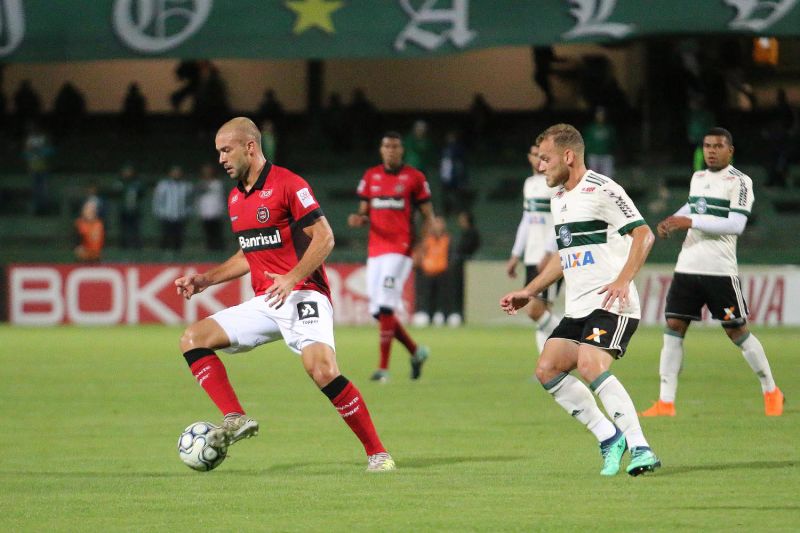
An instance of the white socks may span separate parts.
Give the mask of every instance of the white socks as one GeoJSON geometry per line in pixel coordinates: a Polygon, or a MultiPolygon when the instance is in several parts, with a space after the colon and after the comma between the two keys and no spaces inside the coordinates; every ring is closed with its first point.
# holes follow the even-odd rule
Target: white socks
{"type": "Polygon", "coordinates": [[[550,393],[558,404],[577,420],[587,427],[595,436],[599,442],[609,439],[616,433],[616,428],[601,412],[592,394],[585,384],[570,374],[561,374],[543,386],[550,393]]]}
{"type": "Polygon", "coordinates": [[[661,401],[672,403],[675,401],[678,382],[678,375],[681,369],[684,354],[683,347],[683,338],[666,332],[663,336],[663,344],[660,356],[660,393],[659,397],[661,401]]]}
{"type": "Polygon", "coordinates": [[[625,436],[629,447],[649,447],[643,434],[633,402],[625,389],[616,377],[605,371],[590,385],[602,402],[606,411],[625,436]]]}
{"type": "Polygon", "coordinates": [[[752,333],[748,333],[743,340],[735,343],[741,348],[743,356],[759,379],[761,385],[762,393],[774,390],[776,386],[771,371],[770,366],[761,343],[752,333]]]}
{"type": "Polygon", "coordinates": [[[542,352],[546,341],[560,322],[561,318],[547,310],[545,311],[536,322],[537,325],[536,338],[537,345],[540,355],[542,352]]]}

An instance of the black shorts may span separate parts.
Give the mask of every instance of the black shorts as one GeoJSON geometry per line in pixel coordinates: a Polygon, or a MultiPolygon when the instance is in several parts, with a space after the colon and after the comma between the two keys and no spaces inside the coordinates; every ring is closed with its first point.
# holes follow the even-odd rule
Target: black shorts
{"type": "Polygon", "coordinates": [[[723,327],[734,328],[746,324],[746,318],[749,313],[741,288],[741,282],[737,276],[717,276],[681,273],[675,272],[666,300],[665,314],[666,318],[677,318],[690,321],[695,320],[701,320],[701,313],[703,306],[707,306],[713,318],[721,321],[723,327]]]}
{"type": "Polygon", "coordinates": [[[628,344],[639,323],[639,319],[622,316],[601,309],[597,309],[585,317],[579,318],[563,318],[549,338],[561,338],[611,351],[614,358],[620,358],[624,356],[628,344]]]}
{"type": "MultiPolygon", "coordinates": [[[[563,277],[557,281],[557,282],[541,292],[537,297],[537,298],[551,304],[553,299],[557,297],[560,292],[561,285],[563,281],[563,277]],[[552,290],[552,299],[551,297],[551,288],[552,290]]],[[[531,282],[539,273],[537,265],[525,265],[526,273],[526,277],[525,286],[531,282]]]]}

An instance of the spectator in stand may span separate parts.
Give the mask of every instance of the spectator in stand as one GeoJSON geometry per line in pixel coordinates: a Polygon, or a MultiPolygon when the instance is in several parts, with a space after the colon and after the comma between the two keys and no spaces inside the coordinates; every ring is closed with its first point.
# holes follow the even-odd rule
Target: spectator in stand
{"type": "Polygon", "coordinates": [[[55,99],[53,111],[53,130],[56,137],[61,137],[66,135],[78,128],[86,113],[86,103],[85,98],[75,85],[70,82],[66,82],[59,91],[55,99]]]}
{"type": "Polygon", "coordinates": [[[13,97],[17,123],[21,129],[30,123],[38,120],[41,114],[42,108],[40,96],[34,90],[31,84],[30,80],[23,80],[19,86],[13,97]]]}
{"type": "Polygon", "coordinates": [[[442,153],[440,164],[440,177],[442,188],[443,215],[448,216],[464,208],[464,195],[468,177],[467,172],[466,151],[459,139],[457,131],[449,131],[446,137],[446,143],[442,153]]]}
{"type": "Polygon", "coordinates": [[[48,136],[35,121],[29,124],[29,131],[25,141],[23,155],[27,163],[28,173],[31,179],[32,193],[32,209],[34,215],[43,215],[48,212],[49,206],[48,186],[50,159],[54,152],[48,136]]]}
{"type": "Polygon", "coordinates": [[[435,215],[427,233],[424,238],[416,260],[422,273],[419,278],[420,284],[417,293],[419,297],[419,312],[424,313],[434,325],[439,326],[443,325],[445,321],[445,314],[448,307],[448,258],[450,246],[450,238],[444,218],[435,215]]]}
{"type": "Polygon", "coordinates": [[[170,101],[174,111],[178,112],[183,102],[188,98],[195,99],[200,81],[200,61],[194,60],[182,60],[177,66],[175,70],[176,78],[184,85],[172,93],[170,97],[170,101]]]}
{"type": "Polygon", "coordinates": [[[105,232],[104,225],[98,214],[96,201],[90,199],[83,204],[79,218],[76,219],[75,224],[76,239],[78,243],[74,250],[77,260],[85,262],[99,262],[105,241],[105,232]]]}
{"type": "Polygon", "coordinates": [[[144,188],[133,164],[127,164],[122,167],[119,178],[114,185],[115,191],[119,194],[120,200],[119,206],[120,244],[121,248],[138,250],[142,248],[141,235],[141,225],[142,203],[144,192],[144,188]]]}
{"type": "Polygon", "coordinates": [[[146,132],[147,110],[147,101],[136,82],[129,84],[128,90],[124,99],[121,114],[121,125],[127,132],[139,134],[146,132]]]}
{"type": "Polygon", "coordinates": [[[332,147],[336,151],[346,151],[351,148],[350,143],[349,132],[350,128],[347,122],[347,111],[342,102],[340,94],[336,92],[332,92],[329,96],[328,104],[323,111],[322,124],[324,132],[332,147]]]}
{"type": "Polygon", "coordinates": [[[227,88],[217,67],[209,61],[202,61],[200,65],[200,75],[194,103],[193,113],[199,136],[204,136],[215,132],[218,124],[229,118],[230,110],[227,88]]]}
{"type": "Polygon", "coordinates": [[[587,157],[588,168],[604,176],[613,176],[615,160],[614,153],[616,141],[616,131],[613,125],[608,123],[606,111],[604,107],[598,107],[595,112],[594,120],[586,129],[583,135],[587,157]]]}
{"type": "Polygon", "coordinates": [[[455,246],[451,248],[451,257],[449,263],[449,276],[450,288],[447,292],[447,299],[452,302],[447,319],[448,326],[459,327],[464,322],[464,268],[466,261],[470,259],[480,246],[480,235],[475,223],[473,214],[468,211],[462,211],[458,216],[458,222],[461,232],[455,246]]]}
{"type": "Polygon", "coordinates": [[[206,248],[210,251],[223,250],[223,230],[227,205],[226,194],[222,181],[217,178],[214,165],[206,164],[200,168],[200,180],[196,189],[196,209],[201,220],[205,236],[206,248]]]}
{"type": "Polygon", "coordinates": [[[767,149],[765,150],[767,157],[766,165],[768,176],[767,187],[786,187],[788,183],[792,147],[795,143],[794,138],[798,130],[798,121],[797,112],[793,109],[788,101],[785,89],[779,88],[777,94],[776,107],[772,110],[771,117],[762,134],[767,142],[767,149]]]}
{"type": "Polygon", "coordinates": [[[471,128],[471,140],[474,144],[470,147],[478,151],[482,151],[488,147],[486,141],[491,138],[491,122],[493,111],[482,93],[476,93],[471,104],[469,111],[469,117],[471,128]]]}
{"type": "Polygon", "coordinates": [[[273,89],[267,89],[264,94],[264,96],[257,110],[256,115],[262,122],[265,120],[271,120],[276,128],[281,127],[285,114],[282,104],[279,101],[273,89]]]}
{"type": "Polygon", "coordinates": [[[152,203],[154,216],[160,222],[161,228],[160,248],[170,254],[180,252],[184,243],[185,224],[191,209],[192,185],[183,180],[184,175],[182,167],[175,165],[170,168],[168,176],[159,181],[154,192],[152,203]]]}
{"type": "Polygon", "coordinates": [[[108,222],[107,217],[108,213],[107,202],[101,193],[97,182],[91,180],[86,189],[86,197],[81,205],[92,201],[95,204],[96,214],[98,218],[102,221],[106,230],[108,230],[108,222]]]}
{"type": "Polygon", "coordinates": [[[363,89],[358,88],[353,91],[352,101],[346,112],[347,118],[346,122],[351,125],[352,146],[356,149],[364,149],[371,146],[379,120],[377,109],[367,98],[363,89]]]}
{"type": "Polygon", "coordinates": [[[687,138],[689,145],[693,151],[693,170],[698,171],[705,168],[703,149],[703,141],[705,134],[715,123],[714,115],[706,108],[703,96],[695,96],[690,98],[686,130],[687,138]]]}
{"type": "Polygon", "coordinates": [[[261,134],[261,147],[263,153],[269,162],[274,163],[276,160],[276,155],[278,143],[275,127],[275,123],[269,119],[265,119],[261,124],[260,132],[261,134]]]}
{"type": "Polygon", "coordinates": [[[0,135],[4,132],[6,124],[7,112],[7,100],[3,88],[3,84],[4,80],[3,73],[4,65],[0,62],[0,135]]]}
{"type": "Polygon", "coordinates": [[[552,66],[554,62],[559,60],[555,55],[552,46],[534,46],[532,49],[532,54],[534,70],[533,79],[543,92],[545,97],[543,108],[547,110],[552,108],[554,101],[553,92],[550,81],[550,76],[552,72],[552,66]]]}
{"type": "Polygon", "coordinates": [[[434,147],[429,135],[427,122],[423,120],[416,120],[413,126],[411,133],[404,139],[405,155],[405,163],[415,168],[426,174],[430,172],[430,167],[434,159],[434,147]]]}

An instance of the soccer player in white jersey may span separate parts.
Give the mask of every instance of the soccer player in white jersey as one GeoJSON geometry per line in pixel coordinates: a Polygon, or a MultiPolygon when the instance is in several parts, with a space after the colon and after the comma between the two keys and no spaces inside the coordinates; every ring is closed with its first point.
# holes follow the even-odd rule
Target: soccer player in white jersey
{"type": "MultiPolygon", "coordinates": [[[[537,276],[541,268],[555,251],[553,220],[550,210],[550,200],[558,190],[547,185],[545,176],[538,172],[539,160],[539,147],[533,143],[527,155],[534,173],[525,180],[523,188],[523,211],[512,250],[506,266],[507,275],[511,278],[516,278],[516,267],[521,258],[525,266],[525,285],[537,276]]],[[[549,288],[533,299],[526,308],[528,316],[537,324],[536,336],[539,353],[543,350],[546,341],[561,319],[552,312],[552,303],[551,298],[557,296],[557,285],[551,293],[549,288]]]]}
{"type": "Polygon", "coordinates": [[[692,175],[688,202],[673,215],[660,222],[657,229],[660,236],[667,239],[674,231],[688,230],[676,264],[674,276],[667,297],[665,312],[667,322],[660,359],[660,399],[642,416],[675,416],[675,397],[684,354],[683,340],[692,320],[700,320],[702,306],[707,306],[713,318],[720,320],[726,334],[742,351],[743,356],[760,381],[766,416],[781,416],[785,397],[775,383],[763,346],[747,328],[746,321],[748,310],[739,279],[736,251],[737,237],[744,231],[754,200],[752,179],[730,165],[734,150],[731,134],[725,128],[714,127],[703,138],[703,152],[707,169],[696,172],[692,175]]]}
{"type": "Polygon", "coordinates": [[[652,471],[662,465],[651,449],[642,431],[633,402],[620,381],[609,372],[612,362],[624,355],[629,341],[638,325],[640,314],[639,300],[633,280],[648,255],[654,240],[653,234],[622,187],[611,179],[588,170],[584,163],[584,142],[578,130],[568,124],[557,124],[544,131],[537,140],[540,150],[540,171],[546,175],[548,185],[560,187],[551,202],[559,253],[551,257],[540,274],[522,290],[509,293],[500,299],[500,307],[511,315],[563,276],[566,289],[565,315],[548,340],[537,364],[536,377],[557,403],[592,432],[599,442],[603,461],[601,475],[612,476],[618,473],[624,453],[629,446],[632,458],[626,470],[632,476],[652,471]],[[609,418],[601,412],[591,391],[600,398],[609,418]],[[569,372],[576,370],[589,387],[569,372]]]}

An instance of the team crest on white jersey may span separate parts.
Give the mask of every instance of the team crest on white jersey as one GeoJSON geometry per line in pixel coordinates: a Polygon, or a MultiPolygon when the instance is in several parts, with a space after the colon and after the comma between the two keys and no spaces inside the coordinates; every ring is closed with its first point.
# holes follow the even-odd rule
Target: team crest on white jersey
{"type": "Polygon", "coordinates": [[[571,232],[567,226],[562,226],[559,230],[559,238],[563,246],[568,247],[572,242],[573,238],[571,232]]]}
{"type": "Polygon", "coordinates": [[[268,208],[264,206],[257,207],[256,215],[257,221],[262,224],[268,222],[270,215],[268,208]]]}
{"type": "Polygon", "coordinates": [[[698,214],[703,214],[707,212],[708,206],[707,201],[705,198],[701,197],[696,200],[695,204],[695,208],[698,214]]]}

